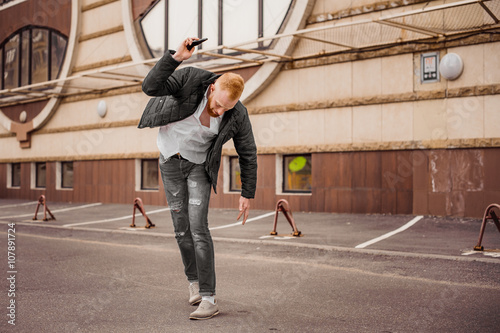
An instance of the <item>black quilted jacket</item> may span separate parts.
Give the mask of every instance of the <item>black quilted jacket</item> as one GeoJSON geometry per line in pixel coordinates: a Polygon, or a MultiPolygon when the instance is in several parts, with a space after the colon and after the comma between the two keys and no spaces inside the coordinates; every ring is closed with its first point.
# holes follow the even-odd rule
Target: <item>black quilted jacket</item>
{"type": "MultiPolygon", "coordinates": [[[[149,101],[144,111],[139,124],[139,128],[163,126],[167,124],[187,118],[195,112],[208,86],[220,76],[208,71],[192,67],[186,67],[176,71],[180,63],[173,59],[168,51],[164,56],[158,61],[143,81],[142,88],[145,93],[150,96],[156,96],[149,101]]],[[[223,144],[232,139],[239,157],[242,185],[242,196],[246,198],[254,198],[256,188],[257,172],[257,164],[256,147],[251,125],[247,111],[242,103],[238,102],[234,108],[225,112],[218,135],[214,140],[208,152],[205,166],[215,193],[216,188],[223,144]]]]}

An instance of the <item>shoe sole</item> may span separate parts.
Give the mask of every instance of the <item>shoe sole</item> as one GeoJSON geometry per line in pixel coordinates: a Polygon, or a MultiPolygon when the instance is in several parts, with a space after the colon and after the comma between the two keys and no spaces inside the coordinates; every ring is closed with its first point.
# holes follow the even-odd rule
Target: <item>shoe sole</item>
{"type": "Polygon", "coordinates": [[[193,302],[188,303],[192,306],[197,305],[200,303],[201,303],[202,299],[200,299],[193,302]]]}
{"type": "Polygon", "coordinates": [[[194,317],[190,316],[189,319],[194,320],[204,320],[209,319],[219,314],[219,313],[218,309],[215,313],[207,317],[194,317]]]}

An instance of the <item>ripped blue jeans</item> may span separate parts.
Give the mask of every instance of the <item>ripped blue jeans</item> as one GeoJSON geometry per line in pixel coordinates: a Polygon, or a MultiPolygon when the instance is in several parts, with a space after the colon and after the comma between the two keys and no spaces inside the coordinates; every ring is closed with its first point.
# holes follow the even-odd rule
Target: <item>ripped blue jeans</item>
{"type": "Polygon", "coordinates": [[[175,235],[180,251],[188,281],[192,282],[199,281],[200,296],[208,296],[215,295],[215,280],[214,249],[212,240],[208,225],[208,209],[211,192],[211,185],[203,164],[196,164],[184,159],[166,159],[160,155],[160,170],[168,205],[171,211],[175,235]]]}

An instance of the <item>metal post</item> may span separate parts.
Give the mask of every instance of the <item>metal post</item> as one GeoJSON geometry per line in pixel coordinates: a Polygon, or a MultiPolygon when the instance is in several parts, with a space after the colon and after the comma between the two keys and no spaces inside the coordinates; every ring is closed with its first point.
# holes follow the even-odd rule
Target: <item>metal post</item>
{"type": "Polygon", "coordinates": [[[156,226],[152,223],[152,222],[147,215],[142,202],[141,198],[136,198],[134,201],[133,213],[132,218],[132,223],[129,227],[136,227],[135,222],[135,217],[136,209],[138,209],[145,218],[146,219],[146,223],[145,228],[151,228],[156,226]]]}
{"type": "Polygon", "coordinates": [[[486,225],[488,219],[492,219],[498,230],[500,233],[500,222],[498,217],[494,211],[494,207],[500,210],[500,205],[496,204],[490,204],[485,211],[480,231],[478,242],[476,246],[474,248],[475,251],[483,251],[484,247],[481,245],[486,225]]]}
{"type": "Polygon", "coordinates": [[[298,230],[292,215],[291,209],[290,211],[289,207],[289,203],[284,199],[282,199],[277,202],[273,230],[269,233],[272,235],[277,235],[277,228],[278,212],[281,211],[289,223],[293,230],[293,234],[292,235],[296,237],[300,237],[302,232],[298,231],[298,230]]]}
{"type": "Polygon", "coordinates": [[[35,213],[33,220],[37,220],[37,216],[40,205],[43,205],[44,207],[44,214],[43,221],[48,221],[47,216],[47,211],[51,217],[51,219],[55,220],[56,219],[47,206],[46,201],[46,199],[44,195],[41,195],[39,198],[35,213]]]}

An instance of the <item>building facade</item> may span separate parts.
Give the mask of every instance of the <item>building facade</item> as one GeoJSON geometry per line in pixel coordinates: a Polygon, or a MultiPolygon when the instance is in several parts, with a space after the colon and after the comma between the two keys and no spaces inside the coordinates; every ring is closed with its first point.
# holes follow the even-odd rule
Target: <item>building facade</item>
{"type": "MultiPolygon", "coordinates": [[[[137,129],[138,121],[149,98],[141,90],[141,80],[162,53],[173,48],[187,35],[209,38],[185,66],[196,66],[220,73],[231,71],[240,73],[247,82],[242,100],[249,112],[258,149],[258,184],[252,208],[273,210],[278,199],[288,199],[292,211],[386,214],[413,214],[480,217],[488,205],[500,201],[500,0],[483,1],[357,0],[158,0],[0,0],[0,198],[35,200],[43,193],[49,201],[131,203],[138,196],[148,205],[167,205],[158,171],[157,129],[137,129]]],[[[231,141],[225,146],[217,194],[212,194],[211,207],[236,208],[239,197],[239,166],[231,141]]]]}

